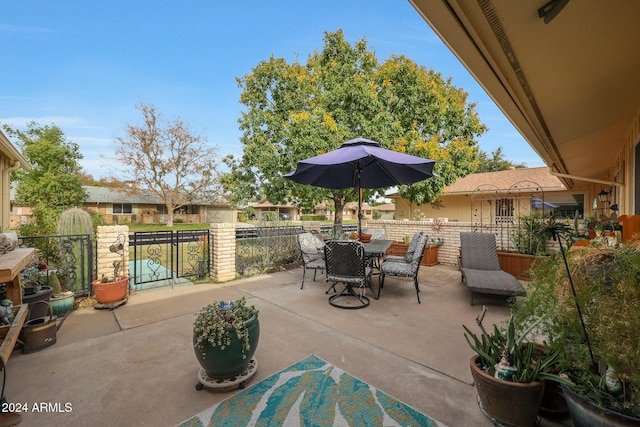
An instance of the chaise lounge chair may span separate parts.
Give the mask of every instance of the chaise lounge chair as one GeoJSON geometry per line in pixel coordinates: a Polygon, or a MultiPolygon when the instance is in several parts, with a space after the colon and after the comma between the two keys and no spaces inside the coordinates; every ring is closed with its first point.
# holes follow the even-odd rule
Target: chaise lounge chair
{"type": "Polygon", "coordinates": [[[512,297],[526,295],[525,290],[515,277],[501,269],[497,252],[495,236],[489,233],[460,232],[461,254],[460,265],[463,279],[471,293],[471,305],[474,305],[474,294],[488,294],[512,297]]]}

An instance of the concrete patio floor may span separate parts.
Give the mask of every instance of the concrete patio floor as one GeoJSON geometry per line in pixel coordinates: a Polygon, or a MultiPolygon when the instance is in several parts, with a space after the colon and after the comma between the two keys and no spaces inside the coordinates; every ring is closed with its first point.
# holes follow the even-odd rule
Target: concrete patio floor
{"type": "MultiPolygon", "coordinates": [[[[472,354],[463,336],[462,323],[475,329],[475,319],[483,306],[470,306],[468,290],[460,281],[460,273],[452,266],[421,267],[420,282],[422,304],[418,304],[412,282],[388,277],[379,300],[371,299],[370,307],[359,310],[342,310],[328,305],[325,281],[307,279],[304,289],[300,289],[302,268],[220,284],[204,284],[146,290],[133,295],[126,304],[112,311],[82,309],[72,312],[58,331],[56,344],[37,353],[23,354],[16,348],[8,362],[5,395],[9,402],[27,403],[28,412],[22,412],[22,426],[173,426],[238,391],[196,390],[198,364],[193,351],[191,330],[195,311],[215,300],[233,300],[243,296],[260,311],[261,336],[256,355],[258,369],[248,386],[312,354],[316,355],[448,426],[492,426],[477,407],[475,390],[469,370],[469,359],[472,354]],[[50,412],[33,412],[33,405],[48,404],[50,412]]],[[[505,318],[508,310],[504,304],[491,302],[484,323],[486,327],[505,318]]],[[[568,420],[555,421],[542,419],[541,425],[571,425],[568,420]]]]}

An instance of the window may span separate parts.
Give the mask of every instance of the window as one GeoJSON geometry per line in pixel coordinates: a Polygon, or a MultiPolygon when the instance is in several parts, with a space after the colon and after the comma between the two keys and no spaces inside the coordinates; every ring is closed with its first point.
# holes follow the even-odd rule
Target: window
{"type": "MultiPolygon", "coordinates": [[[[573,219],[577,211],[579,217],[583,217],[585,210],[585,197],[584,193],[553,193],[549,192],[544,194],[544,203],[551,211],[555,218],[562,218],[573,219]]],[[[545,209],[545,216],[548,215],[548,209],[545,209]]]]}
{"type": "Polygon", "coordinates": [[[132,205],[130,204],[115,204],[114,202],[113,207],[113,214],[132,214],[132,205]]]}
{"type": "Polygon", "coordinates": [[[508,199],[504,198],[502,199],[497,199],[495,202],[495,213],[496,223],[514,223],[514,199],[508,199]]]}
{"type": "Polygon", "coordinates": [[[179,214],[198,214],[199,212],[199,206],[190,205],[186,205],[179,208],[174,211],[174,213],[179,214]]]}

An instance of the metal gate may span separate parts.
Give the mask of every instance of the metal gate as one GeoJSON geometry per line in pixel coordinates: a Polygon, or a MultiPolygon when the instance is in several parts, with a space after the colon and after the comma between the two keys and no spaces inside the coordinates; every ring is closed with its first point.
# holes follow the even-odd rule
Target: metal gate
{"type": "Polygon", "coordinates": [[[37,279],[44,278],[44,282],[48,286],[49,274],[43,269],[56,272],[58,277],[65,288],[77,295],[87,294],[94,274],[93,255],[93,243],[90,235],[86,234],[70,235],[28,236],[19,236],[20,246],[38,249],[38,262],[43,270],[39,271],[31,269],[25,269],[22,274],[35,275],[37,279]]]}
{"type": "Polygon", "coordinates": [[[133,258],[130,257],[129,272],[132,279],[132,284],[137,290],[163,286],[172,286],[178,283],[187,283],[190,279],[201,280],[209,276],[210,260],[210,236],[209,229],[201,230],[135,232],[129,236],[129,245],[133,250],[133,258]]]}

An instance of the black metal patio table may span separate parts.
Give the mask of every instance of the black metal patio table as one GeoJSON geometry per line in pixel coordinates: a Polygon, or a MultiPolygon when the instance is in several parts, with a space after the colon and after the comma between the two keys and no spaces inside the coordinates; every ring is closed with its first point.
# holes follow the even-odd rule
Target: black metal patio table
{"type": "MultiPolygon", "coordinates": [[[[365,252],[365,255],[370,261],[373,271],[372,275],[379,275],[380,264],[380,260],[386,253],[394,241],[392,240],[375,239],[362,244],[365,252]]],[[[377,300],[379,298],[380,290],[380,283],[376,280],[371,280],[371,289],[374,296],[377,300]]]]}
{"type": "Polygon", "coordinates": [[[374,239],[369,242],[363,243],[363,247],[365,251],[365,255],[369,257],[379,257],[383,256],[393,243],[395,241],[391,240],[374,239]]]}

